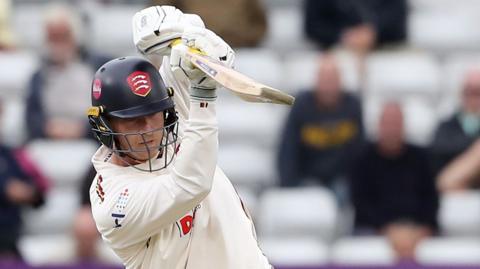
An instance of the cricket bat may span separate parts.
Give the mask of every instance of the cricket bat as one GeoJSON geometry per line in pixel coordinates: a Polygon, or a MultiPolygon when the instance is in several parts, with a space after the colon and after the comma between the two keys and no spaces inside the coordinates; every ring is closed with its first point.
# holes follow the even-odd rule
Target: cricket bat
{"type": "MultiPolygon", "coordinates": [[[[220,62],[205,55],[200,51],[191,47],[187,52],[187,56],[193,65],[197,68],[242,99],[248,102],[267,103],[271,103],[287,105],[292,105],[295,99],[294,97],[279,90],[269,86],[262,84],[235,70],[226,66],[220,62]]],[[[172,47],[182,42],[179,38],[171,43],[172,47]]]]}

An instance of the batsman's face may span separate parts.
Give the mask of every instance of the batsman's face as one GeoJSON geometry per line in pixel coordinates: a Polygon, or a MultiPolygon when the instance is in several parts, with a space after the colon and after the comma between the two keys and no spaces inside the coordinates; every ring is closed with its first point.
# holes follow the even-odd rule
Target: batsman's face
{"type": "Polygon", "coordinates": [[[117,137],[117,142],[122,150],[132,150],[128,155],[135,158],[137,160],[144,161],[156,157],[159,153],[162,142],[164,127],[164,115],[162,111],[157,113],[145,116],[128,119],[122,119],[116,118],[111,121],[112,128],[117,133],[122,133],[128,135],[122,135],[117,137]]]}

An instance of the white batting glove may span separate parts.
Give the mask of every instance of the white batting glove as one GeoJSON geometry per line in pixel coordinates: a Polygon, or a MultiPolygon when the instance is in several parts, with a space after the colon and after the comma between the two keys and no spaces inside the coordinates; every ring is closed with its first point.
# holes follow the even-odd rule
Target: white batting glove
{"type": "Polygon", "coordinates": [[[170,56],[170,64],[174,75],[176,79],[181,81],[188,79],[191,84],[191,94],[192,98],[205,99],[216,99],[216,94],[215,90],[218,84],[214,80],[198,69],[193,66],[186,56],[186,51],[190,48],[194,48],[200,51],[207,56],[220,62],[229,67],[233,67],[235,57],[235,53],[227,43],[213,32],[207,29],[199,27],[186,27],[182,37],[182,43],[173,47],[170,56]]]}
{"type": "Polygon", "coordinates": [[[185,27],[194,26],[203,28],[205,27],[203,22],[199,16],[194,14],[185,14],[178,9],[172,6],[154,6],[142,10],[136,13],[132,18],[133,38],[134,43],[139,52],[148,57],[155,57],[160,58],[170,55],[170,44],[173,40],[181,37],[184,31],[185,27]]]}

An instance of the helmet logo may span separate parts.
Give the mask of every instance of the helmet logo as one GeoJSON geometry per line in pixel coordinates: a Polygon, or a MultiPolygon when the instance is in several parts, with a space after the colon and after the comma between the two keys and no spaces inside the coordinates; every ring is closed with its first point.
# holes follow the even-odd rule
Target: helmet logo
{"type": "Polygon", "coordinates": [[[94,80],[92,90],[93,97],[97,100],[100,98],[101,94],[101,80],[97,78],[97,79],[94,80]]]}
{"type": "Polygon", "coordinates": [[[127,82],[132,92],[136,95],[144,97],[148,95],[151,90],[151,83],[150,78],[148,73],[141,71],[136,71],[132,73],[127,77],[127,82]]]}

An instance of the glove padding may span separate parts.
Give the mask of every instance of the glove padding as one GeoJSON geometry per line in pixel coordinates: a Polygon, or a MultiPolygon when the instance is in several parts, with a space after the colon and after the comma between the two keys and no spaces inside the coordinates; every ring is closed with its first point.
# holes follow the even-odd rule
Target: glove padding
{"type": "Polygon", "coordinates": [[[174,46],[172,49],[170,57],[170,64],[174,75],[176,79],[181,81],[188,79],[191,84],[191,97],[195,99],[212,100],[216,99],[216,93],[215,91],[218,85],[215,81],[200,70],[194,67],[190,61],[186,58],[186,53],[189,48],[194,48],[201,51],[204,54],[214,59],[219,61],[229,67],[232,67],[235,59],[235,53],[227,43],[213,32],[207,29],[200,27],[186,27],[182,36],[182,43],[174,46]]]}
{"type": "Polygon", "coordinates": [[[166,56],[170,55],[170,44],[173,40],[181,37],[185,27],[194,26],[203,28],[205,27],[203,22],[199,16],[194,14],[185,14],[175,7],[165,5],[163,6],[155,6],[144,9],[136,13],[132,19],[133,40],[136,47],[140,53],[146,55],[166,56]]]}

